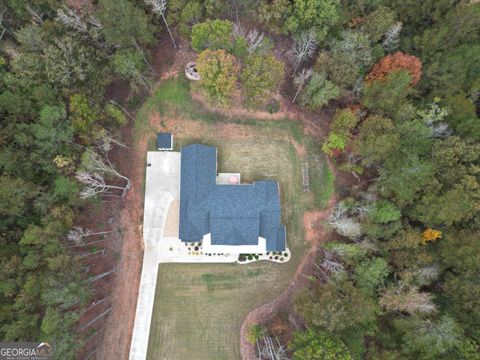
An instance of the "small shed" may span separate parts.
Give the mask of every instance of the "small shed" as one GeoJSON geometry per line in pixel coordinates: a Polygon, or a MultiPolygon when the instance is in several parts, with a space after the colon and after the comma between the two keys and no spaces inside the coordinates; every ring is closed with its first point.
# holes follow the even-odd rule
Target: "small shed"
{"type": "Polygon", "coordinates": [[[157,150],[164,151],[169,151],[173,150],[173,135],[170,133],[158,133],[156,142],[157,150]]]}

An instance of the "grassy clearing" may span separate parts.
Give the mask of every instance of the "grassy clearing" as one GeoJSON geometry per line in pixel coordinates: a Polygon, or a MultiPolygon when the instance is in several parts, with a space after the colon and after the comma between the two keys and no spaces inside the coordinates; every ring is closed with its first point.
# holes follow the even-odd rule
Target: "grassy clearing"
{"type": "Polygon", "coordinates": [[[206,112],[193,102],[188,94],[188,85],[182,80],[171,80],[164,83],[148,101],[137,117],[136,130],[143,136],[153,138],[159,129],[153,129],[148,123],[148,115],[153,113],[182,119],[174,135],[177,148],[195,142],[217,146],[219,157],[219,172],[241,172],[243,182],[250,182],[259,179],[275,179],[280,182],[283,220],[287,227],[287,242],[292,254],[292,260],[285,264],[258,262],[247,265],[227,264],[160,264],[154,309],[151,326],[147,359],[196,360],[236,359],[240,358],[239,331],[243,320],[249,311],[279,295],[287,286],[308,246],[304,241],[302,221],[304,212],[322,204],[330,193],[331,176],[320,155],[309,155],[301,157],[289,139],[305,145],[309,154],[311,149],[318,149],[317,144],[304,142],[302,129],[297,122],[287,121],[228,120],[206,112]],[[323,195],[303,194],[301,167],[303,161],[312,162],[311,171],[312,190],[321,190],[324,185],[328,192],[323,195]],[[226,123],[235,124],[234,133],[228,131],[221,125],[226,123]],[[187,125],[198,125],[195,132],[187,131],[187,125]]]}

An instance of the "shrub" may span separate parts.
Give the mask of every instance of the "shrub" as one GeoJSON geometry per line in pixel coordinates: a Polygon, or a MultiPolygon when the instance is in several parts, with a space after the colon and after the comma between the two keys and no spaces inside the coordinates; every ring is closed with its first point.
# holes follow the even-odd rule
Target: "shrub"
{"type": "Polygon", "coordinates": [[[278,112],[280,109],[280,105],[278,101],[274,100],[271,100],[267,105],[267,111],[271,114],[278,112]]]}
{"type": "Polygon", "coordinates": [[[247,341],[251,343],[252,344],[254,344],[260,339],[264,336],[265,330],[261,325],[257,324],[256,324],[254,325],[253,325],[249,328],[247,336],[247,341]]]}
{"type": "Polygon", "coordinates": [[[327,155],[332,156],[338,155],[338,154],[344,150],[347,142],[347,137],[344,135],[340,135],[333,132],[331,132],[328,137],[326,142],[323,144],[322,149],[327,155]]]}

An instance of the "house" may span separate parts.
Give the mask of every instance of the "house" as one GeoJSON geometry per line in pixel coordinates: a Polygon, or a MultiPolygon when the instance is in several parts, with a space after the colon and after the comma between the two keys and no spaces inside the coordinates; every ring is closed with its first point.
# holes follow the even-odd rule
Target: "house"
{"type": "Polygon", "coordinates": [[[170,133],[160,133],[158,134],[157,135],[156,144],[157,150],[164,151],[169,151],[173,150],[173,135],[170,133]]]}
{"type": "Polygon", "coordinates": [[[253,253],[260,254],[268,252],[277,252],[286,250],[286,228],[281,222],[281,211],[279,185],[277,181],[256,181],[251,184],[240,184],[240,174],[217,174],[217,148],[199,144],[195,144],[181,148],[179,237],[182,242],[189,243],[202,243],[204,253],[253,253]]]}

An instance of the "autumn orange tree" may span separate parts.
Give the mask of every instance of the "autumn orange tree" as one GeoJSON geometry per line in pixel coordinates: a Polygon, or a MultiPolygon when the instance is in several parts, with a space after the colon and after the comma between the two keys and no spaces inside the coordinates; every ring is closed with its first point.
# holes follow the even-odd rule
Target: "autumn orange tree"
{"type": "Polygon", "coordinates": [[[400,51],[393,54],[388,55],[382,58],[378,63],[374,65],[370,73],[367,75],[366,80],[369,82],[380,79],[384,79],[391,73],[400,70],[405,70],[409,72],[411,76],[411,84],[414,85],[418,83],[421,77],[422,64],[420,59],[412,55],[406,54],[400,51]]]}

